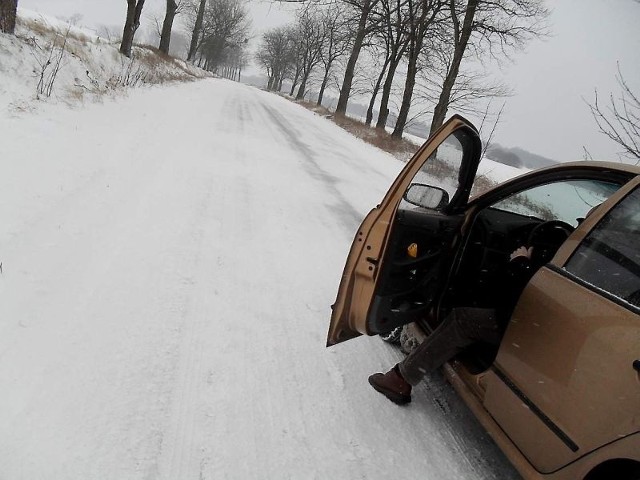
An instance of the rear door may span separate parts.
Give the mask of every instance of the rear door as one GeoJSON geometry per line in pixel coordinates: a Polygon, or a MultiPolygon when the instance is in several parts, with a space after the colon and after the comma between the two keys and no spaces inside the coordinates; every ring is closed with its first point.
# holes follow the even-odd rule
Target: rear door
{"type": "Polygon", "coordinates": [[[502,343],[493,369],[489,374],[484,402],[486,408],[538,471],[550,473],[602,446],[640,430],[640,180],[633,180],[590,215],[557,253],[550,265],[539,270],[521,295],[502,343]]]}
{"type": "Polygon", "coordinates": [[[441,277],[448,272],[448,254],[453,250],[452,241],[459,229],[481,154],[481,144],[475,127],[461,116],[454,116],[441,127],[418,151],[401,172],[379,205],[368,214],[356,233],[343,273],[328,332],[327,347],[363,334],[371,335],[382,333],[426,315],[438,293],[441,277]]]}

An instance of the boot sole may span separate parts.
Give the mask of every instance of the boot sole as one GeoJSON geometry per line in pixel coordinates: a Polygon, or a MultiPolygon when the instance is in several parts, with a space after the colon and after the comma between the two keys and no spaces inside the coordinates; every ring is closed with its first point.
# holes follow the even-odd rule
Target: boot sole
{"type": "Polygon", "coordinates": [[[377,391],[382,394],[395,404],[400,405],[405,405],[411,402],[411,395],[404,395],[384,388],[380,386],[369,378],[369,382],[372,387],[377,391]]]}

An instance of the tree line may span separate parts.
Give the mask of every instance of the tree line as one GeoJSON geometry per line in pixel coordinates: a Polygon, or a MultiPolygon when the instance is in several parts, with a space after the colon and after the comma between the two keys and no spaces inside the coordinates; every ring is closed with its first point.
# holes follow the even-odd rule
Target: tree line
{"type": "Polygon", "coordinates": [[[339,93],[336,109],[336,115],[345,115],[348,101],[354,93],[366,93],[356,86],[358,73],[369,79],[365,91],[369,96],[366,124],[372,124],[374,105],[379,104],[376,128],[385,129],[389,120],[394,86],[401,83],[401,93],[392,136],[400,138],[410,120],[411,107],[416,104],[416,96],[433,104],[431,134],[441,126],[451,105],[456,104],[459,109],[471,109],[476,99],[505,95],[509,92],[504,85],[492,83],[481,75],[465,73],[461,67],[465,62],[471,65],[490,57],[507,56],[531,39],[545,34],[545,21],[549,13],[542,0],[335,0],[328,3],[319,1],[309,3],[301,9],[294,24],[270,30],[264,34],[256,59],[268,74],[268,89],[281,91],[284,79],[290,82],[290,94],[301,100],[307,91],[310,78],[315,75],[319,84],[318,106],[321,102],[329,80],[334,77],[339,93]]]}
{"type": "MultiPolygon", "coordinates": [[[[186,27],[191,35],[187,59],[204,69],[233,78],[237,78],[242,67],[246,62],[246,45],[250,27],[248,10],[242,0],[167,0],[164,19],[158,33],[160,37],[158,48],[164,55],[169,53],[174,22],[177,15],[184,15],[186,27]]],[[[140,18],[146,0],[127,0],[127,13],[120,50],[123,55],[130,57],[135,33],[140,24],[140,18]]]]}

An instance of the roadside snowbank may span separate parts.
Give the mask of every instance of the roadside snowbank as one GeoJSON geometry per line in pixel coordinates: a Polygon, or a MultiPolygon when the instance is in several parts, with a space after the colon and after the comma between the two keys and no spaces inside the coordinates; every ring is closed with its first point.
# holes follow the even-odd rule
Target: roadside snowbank
{"type": "Polygon", "coordinates": [[[0,34],[0,110],[8,109],[10,113],[33,109],[34,99],[46,99],[53,102],[62,101],[72,104],[126,88],[175,80],[185,81],[210,75],[205,72],[181,60],[163,55],[151,47],[135,46],[131,60],[119,53],[119,44],[97,36],[94,32],[68,24],[60,20],[19,8],[16,36],[0,34]]]}

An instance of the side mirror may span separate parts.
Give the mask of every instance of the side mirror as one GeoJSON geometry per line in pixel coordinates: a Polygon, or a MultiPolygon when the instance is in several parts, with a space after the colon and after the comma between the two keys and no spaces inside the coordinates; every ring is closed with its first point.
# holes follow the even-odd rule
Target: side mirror
{"type": "Polygon", "coordinates": [[[413,205],[428,209],[443,209],[449,202],[449,195],[443,188],[427,185],[414,183],[409,186],[404,196],[404,200],[413,205]]]}

